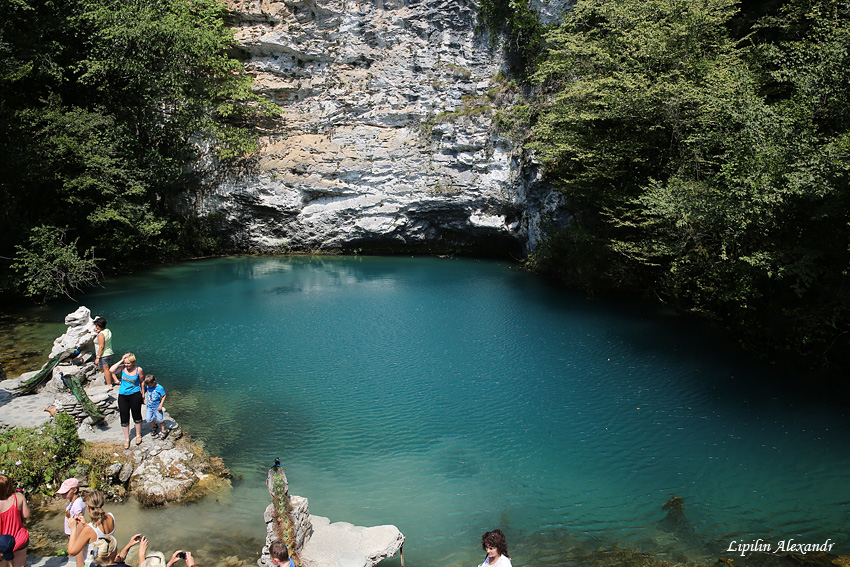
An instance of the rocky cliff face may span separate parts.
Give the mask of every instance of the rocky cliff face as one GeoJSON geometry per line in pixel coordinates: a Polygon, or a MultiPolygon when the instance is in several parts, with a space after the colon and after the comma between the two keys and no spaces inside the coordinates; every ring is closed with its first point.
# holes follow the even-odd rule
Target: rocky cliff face
{"type": "MultiPolygon", "coordinates": [[[[466,0],[301,0],[281,2],[254,1],[230,3],[246,67],[255,77],[255,87],[280,107],[282,115],[277,127],[264,138],[260,156],[249,170],[219,176],[197,205],[202,213],[220,213],[237,246],[270,251],[448,251],[464,249],[475,252],[522,255],[533,249],[540,237],[541,218],[559,217],[559,197],[540,181],[535,166],[519,161],[518,147],[491,126],[495,111],[511,96],[500,76],[501,54],[477,28],[476,4],[466,0]]],[[[539,3],[546,18],[558,13],[558,3],[539,3]]]]}

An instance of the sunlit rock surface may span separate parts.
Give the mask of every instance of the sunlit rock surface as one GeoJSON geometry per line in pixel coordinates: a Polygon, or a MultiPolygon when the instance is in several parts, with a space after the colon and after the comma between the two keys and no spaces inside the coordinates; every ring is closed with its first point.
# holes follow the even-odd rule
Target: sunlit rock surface
{"type": "Polygon", "coordinates": [[[303,567],[372,567],[381,561],[401,553],[405,538],[395,525],[387,525],[368,527],[356,526],[347,522],[331,522],[328,518],[311,515],[307,499],[289,494],[289,484],[284,470],[276,466],[269,471],[267,483],[273,502],[265,509],[264,518],[266,525],[266,543],[257,562],[258,567],[269,567],[274,565],[268,552],[273,541],[284,541],[290,550],[294,549],[303,567]],[[289,505],[282,504],[288,499],[289,505]]]}
{"type": "MultiPolygon", "coordinates": [[[[523,255],[537,245],[542,220],[565,221],[559,196],[540,181],[538,169],[521,157],[519,148],[493,127],[494,113],[515,95],[498,75],[503,63],[501,51],[478,29],[475,3],[451,0],[365,2],[308,0],[293,2],[230,2],[241,55],[258,91],[280,107],[281,117],[263,139],[262,151],[251,164],[225,173],[218,167],[208,179],[209,189],[195,205],[203,213],[217,213],[233,244],[248,249],[291,251],[365,250],[370,251],[469,251],[523,255]]],[[[561,2],[537,2],[548,19],[561,12],[561,2]]]]}

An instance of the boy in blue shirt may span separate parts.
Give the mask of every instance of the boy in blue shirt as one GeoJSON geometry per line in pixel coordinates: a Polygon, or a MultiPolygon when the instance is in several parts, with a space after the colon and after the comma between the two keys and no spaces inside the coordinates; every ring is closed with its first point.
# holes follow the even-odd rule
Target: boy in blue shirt
{"type": "Polygon", "coordinates": [[[276,540],[269,545],[269,553],[271,561],[275,567],[294,567],[294,563],[289,555],[287,546],[282,540],[276,540]]]}
{"type": "Polygon", "coordinates": [[[157,383],[153,374],[149,374],[145,376],[144,385],[144,392],[146,404],[146,421],[152,425],[152,438],[157,439],[160,437],[160,429],[163,440],[167,435],[163,423],[163,404],[166,396],[164,388],[157,383]]]}

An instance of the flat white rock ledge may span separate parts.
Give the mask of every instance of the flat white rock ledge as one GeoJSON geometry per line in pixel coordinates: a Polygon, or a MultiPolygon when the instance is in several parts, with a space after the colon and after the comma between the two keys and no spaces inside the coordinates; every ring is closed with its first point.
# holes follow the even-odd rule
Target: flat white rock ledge
{"type": "Polygon", "coordinates": [[[371,527],[363,527],[344,522],[331,523],[328,518],[310,515],[313,532],[300,554],[305,567],[372,567],[383,559],[395,556],[401,549],[404,542],[404,535],[394,525],[386,525],[371,527]]]}

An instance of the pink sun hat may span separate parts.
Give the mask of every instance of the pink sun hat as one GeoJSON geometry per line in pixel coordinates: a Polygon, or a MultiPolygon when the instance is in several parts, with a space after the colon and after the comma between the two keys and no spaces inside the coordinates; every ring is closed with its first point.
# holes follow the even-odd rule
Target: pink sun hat
{"type": "Polygon", "coordinates": [[[59,494],[64,494],[71,490],[71,489],[79,487],[79,482],[77,478],[69,478],[64,481],[61,486],[57,492],[59,494]]]}

